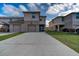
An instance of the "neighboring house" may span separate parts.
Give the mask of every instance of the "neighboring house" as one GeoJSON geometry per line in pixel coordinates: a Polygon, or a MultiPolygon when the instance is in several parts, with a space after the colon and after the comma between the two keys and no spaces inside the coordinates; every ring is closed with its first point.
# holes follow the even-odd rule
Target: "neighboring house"
{"type": "Polygon", "coordinates": [[[9,30],[9,24],[8,24],[4,22],[0,22],[0,32],[8,32],[9,30]]]}
{"type": "Polygon", "coordinates": [[[45,29],[45,24],[46,16],[40,16],[40,12],[38,11],[35,11],[31,12],[22,12],[24,13],[24,17],[18,17],[10,18],[9,27],[10,25],[9,30],[10,28],[10,32],[43,32],[45,29]]]}
{"type": "Polygon", "coordinates": [[[63,16],[59,16],[53,19],[53,20],[49,22],[49,29],[53,31],[61,31],[64,26],[64,21],[63,16]]]}
{"type": "Polygon", "coordinates": [[[53,20],[49,22],[49,26],[50,30],[54,30],[59,31],[63,30],[64,31],[69,31],[73,32],[71,31],[75,32],[73,31],[77,32],[75,31],[79,30],[79,12],[73,12],[69,14],[64,16],[59,16],[54,19],[53,20]],[[61,27],[61,25],[62,25],[62,26],[61,27]]]}
{"type": "Polygon", "coordinates": [[[25,18],[21,17],[0,17],[0,32],[10,32],[10,26],[9,21],[14,21],[22,19],[23,20],[25,18]]]}

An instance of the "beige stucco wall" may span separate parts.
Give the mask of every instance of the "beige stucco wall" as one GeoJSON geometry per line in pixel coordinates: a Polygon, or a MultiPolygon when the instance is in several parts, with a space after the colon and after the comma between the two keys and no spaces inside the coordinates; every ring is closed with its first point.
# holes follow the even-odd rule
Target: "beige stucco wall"
{"type": "MultiPolygon", "coordinates": [[[[10,32],[14,32],[14,28],[16,33],[17,32],[19,31],[22,32],[28,32],[28,25],[35,25],[36,27],[36,31],[39,32],[39,25],[41,24],[45,24],[45,21],[46,17],[41,17],[41,19],[42,19],[44,20],[40,21],[40,14],[39,12],[35,12],[35,18],[32,18],[32,16],[30,12],[26,12],[25,14],[24,12],[24,22],[17,25],[15,23],[14,26],[11,22],[10,25],[10,32]]],[[[17,23],[18,23],[18,22],[17,21],[17,23]]]]}
{"type": "Polygon", "coordinates": [[[36,25],[36,30],[38,33],[39,29],[39,24],[40,14],[41,13],[37,12],[33,15],[35,15],[35,19],[34,17],[33,19],[31,13],[24,13],[24,20],[27,27],[26,28],[26,33],[28,30],[28,24],[32,24],[31,23],[35,25],[36,25]]]}
{"type": "Polygon", "coordinates": [[[34,14],[35,16],[35,18],[32,18],[32,15],[29,11],[28,13],[24,13],[24,21],[39,21],[40,12],[39,14],[39,12],[34,14]]]}

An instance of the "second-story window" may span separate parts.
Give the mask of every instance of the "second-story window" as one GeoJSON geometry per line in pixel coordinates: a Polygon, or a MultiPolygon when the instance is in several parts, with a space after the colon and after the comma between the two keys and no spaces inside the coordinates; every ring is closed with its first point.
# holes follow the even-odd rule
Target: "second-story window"
{"type": "Polygon", "coordinates": [[[79,13],[76,13],[76,18],[79,19],[79,13]]]}
{"type": "Polygon", "coordinates": [[[33,19],[34,17],[35,19],[35,13],[31,13],[33,19]]]}
{"type": "Polygon", "coordinates": [[[64,19],[62,16],[62,21],[63,23],[64,19]]]}
{"type": "Polygon", "coordinates": [[[35,18],[35,15],[32,15],[32,18],[35,18]]]}
{"type": "Polygon", "coordinates": [[[42,19],[39,20],[42,21],[42,19]]]}

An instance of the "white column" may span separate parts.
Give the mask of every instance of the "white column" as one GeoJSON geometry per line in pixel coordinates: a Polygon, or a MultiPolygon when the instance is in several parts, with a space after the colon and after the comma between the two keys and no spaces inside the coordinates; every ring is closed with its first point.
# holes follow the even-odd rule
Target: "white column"
{"type": "Polygon", "coordinates": [[[57,31],[60,31],[59,26],[59,25],[56,26],[58,27],[57,31]]]}
{"type": "Polygon", "coordinates": [[[36,31],[39,32],[39,26],[40,25],[36,24],[36,31]]]}
{"type": "Polygon", "coordinates": [[[9,28],[10,32],[13,32],[13,25],[11,23],[9,28]]]}

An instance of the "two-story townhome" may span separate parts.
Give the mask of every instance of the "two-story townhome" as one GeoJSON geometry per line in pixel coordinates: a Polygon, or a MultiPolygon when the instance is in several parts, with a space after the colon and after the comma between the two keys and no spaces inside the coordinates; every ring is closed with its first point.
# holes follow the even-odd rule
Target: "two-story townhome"
{"type": "Polygon", "coordinates": [[[50,22],[49,23],[49,28],[53,28],[49,30],[54,30],[61,31],[62,30],[71,31],[75,32],[79,30],[79,12],[73,12],[69,14],[64,16],[59,16],[54,19],[50,22]],[[63,26],[58,25],[61,23],[63,26]],[[52,24],[51,25],[51,23],[52,23],[52,24]]]}
{"type": "Polygon", "coordinates": [[[79,30],[79,12],[73,12],[69,14],[64,17],[64,28],[68,29],[68,31],[75,31],[75,32],[79,30]]]}
{"type": "Polygon", "coordinates": [[[49,29],[53,31],[62,31],[62,29],[64,26],[64,17],[63,16],[59,16],[53,19],[53,20],[49,22],[49,29]]]}
{"type": "Polygon", "coordinates": [[[9,30],[10,28],[10,32],[43,32],[45,29],[45,22],[46,16],[40,16],[40,12],[38,11],[30,11],[32,12],[26,11],[28,12],[22,12],[24,13],[24,17],[21,17],[11,18],[9,24],[10,22],[9,26],[10,24],[9,30]]]}

